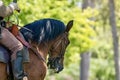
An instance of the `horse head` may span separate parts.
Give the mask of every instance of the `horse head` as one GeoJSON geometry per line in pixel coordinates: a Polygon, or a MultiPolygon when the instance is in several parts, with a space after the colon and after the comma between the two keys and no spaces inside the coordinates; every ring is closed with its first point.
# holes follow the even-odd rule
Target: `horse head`
{"type": "Polygon", "coordinates": [[[65,27],[64,23],[58,20],[52,19],[41,19],[43,20],[38,20],[32,23],[25,25],[24,28],[21,29],[21,31],[27,41],[31,40],[32,41],[36,43],[39,49],[38,53],[39,51],[43,56],[44,54],[45,61],[47,57],[47,53],[49,53],[48,56],[49,54],[48,62],[47,64],[50,69],[54,69],[56,73],[57,73],[63,70],[63,64],[65,51],[70,42],[68,36],[69,36],[69,32],[73,25],[73,20],[69,21],[67,25],[65,27]],[[29,30],[29,31],[27,30],[28,28],[29,30]]]}
{"type": "Polygon", "coordinates": [[[63,64],[64,60],[64,56],[66,49],[70,42],[69,37],[68,39],[70,29],[72,28],[73,24],[73,20],[72,20],[70,21],[69,21],[64,32],[65,33],[63,33],[56,38],[53,42],[53,43],[50,48],[49,53],[48,63],[47,64],[50,69],[54,69],[56,73],[58,73],[63,70],[64,66],[63,64]]]}

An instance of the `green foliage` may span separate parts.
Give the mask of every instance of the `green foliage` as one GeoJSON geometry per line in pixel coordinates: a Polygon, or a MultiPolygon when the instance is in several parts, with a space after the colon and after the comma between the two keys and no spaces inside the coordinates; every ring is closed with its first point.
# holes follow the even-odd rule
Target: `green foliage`
{"type": "Polygon", "coordinates": [[[96,65],[98,66],[91,66],[90,71],[90,80],[115,80],[115,75],[114,77],[115,73],[114,68],[111,68],[115,66],[113,66],[114,64],[115,63],[111,60],[103,59],[99,59],[101,58],[97,59],[94,58],[91,60],[91,64],[96,65]]]}
{"type": "MultiPolygon", "coordinates": [[[[69,34],[70,34],[69,38],[70,38],[71,43],[67,49],[67,51],[65,55],[65,68],[59,75],[51,76],[51,75],[46,78],[46,80],[79,80],[79,73],[80,53],[83,53],[90,50],[93,52],[92,55],[91,65],[90,70],[90,80],[115,80],[115,71],[113,70],[114,68],[112,46],[110,28],[109,24],[108,23],[108,7],[107,0],[99,0],[97,5],[97,10],[95,9],[88,8],[83,11],[81,9],[77,4],[79,3],[75,3],[83,0],[81,0],[18,0],[19,8],[20,6],[21,12],[19,13],[15,12],[16,15],[18,15],[20,23],[19,25],[22,26],[29,23],[39,19],[46,18],[52,18],[62,20],[66,25],[69,20],[74,20],[74,24],[69,34]],[[104,32],[104,28],[108,29],[104,32]]],[[[117,17],[116,18],[118,28],[119,30],[120,24],[120,15],[120,11],[119,6],[120,8],[120,4],[119,0],[115,0],[116,2],[116,13],[117,17]]],[[[13,0],[3,0],[7,6],[10,1],[12,1],[13,0]]]]}
{"type": "MultiPolygon", "coordinates": [[[[65,64],[68,66],[72,64],[70,63],[77,63],[79,60],[79,53],[83,53],[84,51],[92,49],[94,44],[95,43],[94,38],[96,35],[95,31],[94,31],[93,27],[95,27],[96,23],[90,19],[92,18],[90,17],[94,17],[99,13],[95,10],[93,10],[89,8],[87,10],[83,11],[76,5],[75,6],[73,2],[70,2],[66,0],[60,0],[62,1],[56,0],[57,1],[53,0],[30,0],[20,0],[19,3],[19,5],[21,9],[21,13],[19,15],[21,25],[23,25],[34,21],[35,20],[45,18],[51,18],[58,19],[64,22],[65,22],[66,25],[69,20],[74,20],[74,23],[73,28],[70,32],[70,39],[71,43],[68,48],[65,57],[65,64]]],[[[72,70],[71,73],[67,73],[73,75],[74,69],[71,68],[70,70],[72,70]]],[[[72,79],[75,80],[77,79],[72,79]]]]}
{"type": "MultiPolygon", "coordinates": [[[[66,61],[67,61],[66,64],[68,63],[69,65],[69,59],[70,61],[72,60],[71,57],[73,57],[77,54],[82,53],[87,50],[91,49],[93,46],[95,42],[94,39],[94,37],[96,34],[93,28],[91,28],[97,24],[89,18],[96,16],[99,13],[95,10],[93,10],[89,8],[86,10],[82,12],[82,10],[76,5],[71,1],[64,0],[58,1],[60,0],[55,1],[55,0],[37,0],[19,0],[19,2],[18,2],[21,9],[21,13],[17,16],[19,16],[20,24],[22,26],[26,24],[34,21],[35,20],[41,19],[44,18],[51,18],[58,19],[64,22],[65,22],[66,25],[69,20],[74,20],[74,23],[73,28],[70,32],[70,39],[71,43],[69,47],[68,48],[66,56],[68,57],[66,61]],[[74,53],[75,55],[73,55],[74,53]]],[[[79,60],[78,58],[77,60],[79,60]]]]}
{"type": "MultiPolygon", "coordinates": [[[[26,24],[34,21],[35,20],[41,19],[44,18],[53,18],[58,19],[64,22],[65,22],[66,25],[69,20],[74,20],[74,24],[73,28],[70,33],[71,45],[72,46],[77,47],[79,49],[77,53],[83,52],[91,48],[92,48],[94,42],[93,38],[95,35],[96,34],[92,27],[93,26],[95,26],[95,22],[89,19],[92,17],[96,16],[97,12],[96,11],[89,8],[86,10],[82,12],[82,10],[76,5],[75,5],[74,1],[70,1],[64,0],[61,1],[57,0],[58,1],[53,0],[49,1],[50,0],[37,1],[39,0],[19,0],[18,3],[21,10],[20,15],[19,13],[17,14],[19,18],[20,22],[21,27],[22,26],[26,24]]],[[[8,5],[8,2],[7,3],[8,5]]]]}

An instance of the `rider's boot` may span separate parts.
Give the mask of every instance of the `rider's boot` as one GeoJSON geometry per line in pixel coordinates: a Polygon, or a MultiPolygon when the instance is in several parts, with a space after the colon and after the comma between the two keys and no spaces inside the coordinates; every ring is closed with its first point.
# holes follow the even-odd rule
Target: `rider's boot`
{"type": "MultiPolygon", "coordinates": [[[[23,50],[21,50],[17,52],[16,55],[16,59],[12,60],[13,73],[15,78],[15,80],[24,80],[24,77],[26,77],[25,73],[24,75],[23,64],[23,50]]],[[[27,80],[27,79],[26,78],[26,80],[27,80]]]]}

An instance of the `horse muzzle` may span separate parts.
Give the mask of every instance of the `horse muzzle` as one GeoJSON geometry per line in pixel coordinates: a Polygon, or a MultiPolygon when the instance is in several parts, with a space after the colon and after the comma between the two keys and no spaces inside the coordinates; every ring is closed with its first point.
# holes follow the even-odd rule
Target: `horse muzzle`
{"type": "Polygon", "coordinates": [[[63,70],[63,66],[60,62],[60,59],[59,58],[55,58],[53,59],[49,59],[48,63],[47,64],[48,68],[52,69],[56,72],[54,73],[58,73],[63,70]]]}

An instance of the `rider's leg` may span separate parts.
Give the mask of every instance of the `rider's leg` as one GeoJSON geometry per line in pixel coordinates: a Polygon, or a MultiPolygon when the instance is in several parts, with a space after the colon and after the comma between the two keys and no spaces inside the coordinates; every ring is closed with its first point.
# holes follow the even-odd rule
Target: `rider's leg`
{"type": "Polygon", "coordinates": [[[25,75],[24,76],[23,65],[23,60],[22,62],[23,58],[23,50],[21,50],[16,53],[16,58],[13,60],[12,61],[13,75],[14,73],[15,80],[22,80],[22,79],[25,75]]]}
{"type": "Polygon", "coordinates": [[[2,44],[10,50],[12,51],[12,60],[13,72],[15,79],[16,80],[22,80],[22,79],[25,75],[24,76],[23,65],[23,61],[22,63],[23,58],[23,54],[24,50],[23,52],[23,46],[20,41],[17,40],[8,30],[4,28],[3,30],[2,28],[2,39],[0,41],[1,45],[2,44]]]}

